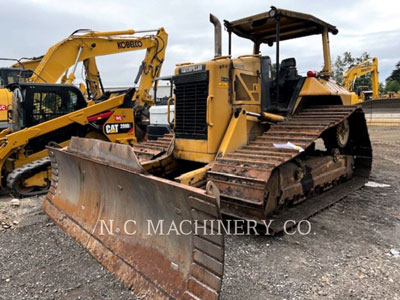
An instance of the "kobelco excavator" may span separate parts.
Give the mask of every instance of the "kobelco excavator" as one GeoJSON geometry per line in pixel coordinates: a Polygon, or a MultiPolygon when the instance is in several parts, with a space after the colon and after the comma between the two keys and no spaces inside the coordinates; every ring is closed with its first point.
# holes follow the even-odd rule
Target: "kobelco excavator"
{"type": "Polygon", "coordinates": [[[146,294],[148,299],[218,299],[220,291],[224,265],[224,237],[215,224],[220,224],[221,217],[264,224],[273,221],[269,228],[270,233],[281,231],[283,220],[298,221],[309,217],[362,186],[369,176],[372,159],[372,152],[364,115],[360,107],[350,105],[352,94],[329,78],[332,74],[329,47],[329,33],[338,34],[336,27],[310,15],[271,7],[270,11],[224,24],[229,36],[228,56],[221,55],[221,25],[217,18],[211,15],[216,31],[215,56],[211,61],[177,65],[173,81],[175,98],[168,102],[175,105],[174,132],[156,140],[137,144],[133,147],[92,140],[74,138],[68,147],[61,149],[49,148],[53,168],[52,187],[43,204],[44,211],[98,260],[137,293],[146,294]],[[279,49],[284,41],[317,34],[322,36],[324,64],[321,72],[308,71],[306,76],[300,76],[297,71],[295,58],[280,59],[279,49]],[[254,43],[253,54],[231,58],[231,37],[233,33],[254,43]],[[270,56],[260,54],[260,44],[276,45],[274,73],[270,56]]]}
{"type": "Polygon", "coordinates": [[[79,61],[87,61],[91,74],[86,76],[88,80],[94,79],[87,86],[93,90],[100,89],[99,80],[95,64],[89,60],[97,56],[137,50],[146,50],[146,54],[141,66],[135,83],[139,82],[138,87],[123,93],[106,94],[92,100],[86,99],[78,88],[70,84],[20,83],[10,87],[13,91],[12,116],[12,128],[0,132],[0,146],[1,188],[7,189],[17,197],[29,196],[47,192],[51,176],[50,164],[45,147],[50,144],[64,146],[68,144],[71,136],[77,136],[102,139],[118,143],[132,145],[143,138],[143,128],[148,122],[148,109],[154,102],[148,94],[154,81],[160,74],[167,44],[167,35],[164,28],[145,32],[154,33],[136,37],[133,30],[113,32],[90,32],[84,35],[72,36],[52,47],[43,58],[30,79],[34,82],[38,77],[43,81],[56,81],[70,65],[74,66],[73,72],[66,76],[65,83],[72,83],[76,66],[79,61]]]}
{"type": "Polygon", "coordinates": [[[356,102],[360,103],[374,98],[376,99],[379,98],[379,86],[378,63],[378,59],[379,58],[375,57],[371,60],[369,59],[357,65],[350,68],[343,74],[343,78],[342,85],[350,91],[355,91],[354,86],[355,80],[359,77],[367,74],[371,74],[372,91],[369,91],[368,86],[366,90],[361,90],[357,93],[360,98],[356,102]]]}

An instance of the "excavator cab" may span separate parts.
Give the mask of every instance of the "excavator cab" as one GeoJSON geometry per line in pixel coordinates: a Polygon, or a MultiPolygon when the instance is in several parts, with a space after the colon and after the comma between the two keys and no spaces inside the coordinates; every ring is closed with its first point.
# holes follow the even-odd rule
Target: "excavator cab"
{"type": "Polygon", "coordinates": [[[11,109],[10,109],[12,101],[12,95],[6,87],[9,85],[14,84],[20,82],[26,82],[28,78],[32,75],[33,71],[29,69],[20,69],[12,67],[10,68],[0,68],[0,131],[10,128],[12,126],[8,123],[8,119],[10,119],[11,109]]]}
{"type": "Polygon", "coordinates": [[[355,90],[355,91],[358,96],[360,100],[361,99],[364,101],[372,100],[373,98],[373,92],[370,88],[369,86],[358,86],[355,90]]]}
{"type": "Polygon", "coordinates": [[[8,68],[0,68],[0,87],[2,88],[8,86],[6,85],[22,82],[26,82],[28,78],[32,77],[33,71],[28,69],[8,68]]]}

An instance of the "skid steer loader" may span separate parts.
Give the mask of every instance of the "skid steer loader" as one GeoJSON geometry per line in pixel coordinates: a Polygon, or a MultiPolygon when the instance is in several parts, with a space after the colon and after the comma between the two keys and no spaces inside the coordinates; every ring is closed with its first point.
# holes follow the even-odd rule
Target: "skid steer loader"
{"type": "Polygon", "coordinates": [[[47,144],[59,147],[68,145],[72,135],[90,138],[95,138],[132,145],[136,142],[133,104],[132,99],[135,88],[126,93],[89,105],[80,89],[72,85],[28,83],[20,83],[10,87],[13,91],[13,118],[12,131],[0,137],[0,163],[2,179],[1,184],[2,190],[9,192],[16,197],[23,197],[46,193],[49,189],[51,175],[50,162],[46,148],[47,144]]]}
{"type": "Polygon", "coordinates": [[[352,94],[329,79],[332,74],[329,47],[328,33],[337,34],[338,30],[333,26],[310,15],[271,7],[270,11],[231,22],[224,21],[229,37],[229,56],[221,56],[221,23],[211,14],[210,19],[215,26],[215,58],[207,62],[176,65],[174,83],[175,105],[174,132],[156,140],[144,142],[131,147],[98,141],[74,138],[66,149],[49,148],[54,173],[52,187],[43,204],[44,211],[60,226],[83,246],[100,262],[136,292],[145,295],[150,299],[219,299],[224,263],[224,239],[222,233],[212,224],[221,224],[221,218],[252,221],[260,225],[267,220],[273,220],[271,232],[279,232],[285,219],[297,221],[309,217],[362,186],[369,176],[372,158],[372,152],[364,115],[359,107],[350,105],[352,94]],[[308,72],[306,77],[298,75],[294,58],[279,60],[280,42],[315,34],[322,34],[324,66],[321,72],[308,72]],[[231,58],[231,33],[255,42],[253,54],[231,58]],[[276,46],[276,76],[272,77],[271,57],[259,54],[262,43],[276,46]]]}

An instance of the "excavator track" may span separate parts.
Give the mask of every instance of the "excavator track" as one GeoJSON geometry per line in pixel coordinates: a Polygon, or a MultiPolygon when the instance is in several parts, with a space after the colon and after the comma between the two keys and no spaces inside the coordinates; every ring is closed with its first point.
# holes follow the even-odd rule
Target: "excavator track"
{"type": "Polygon", "coordinates": [[[50,186],[50,181],[47,187],[40,188],[38,189],[33,187],[31,188],[23,188],[23,181],[28,178],[36,174],[46,170],[51,166],[51,162],[49,157],[45,157],[22,166],[13,170],[7,177],[7,186],[11,194],[15,197],[20,198],[27,197],[35,195],[46,194],[50,186]]]}
{"type": "MultiPolygon", "coordinates": [[[[246,145],[216,160],[211,169],[207,173],[207,180],[213,181],[221,192],[221,212],[226,215],[240,218],[261,220],[269,217],[275,221],[272,227],[274,234],[283,230],[282,223],[286,220],[292,220],[297,221],[308,218],[346,196],[349,192],[362,186],[369,175],[372,158],[372,152],[365,123],[363,112],[356,106],[318,106],[316,107],[309,107],[290,117],[285,121],[271,126],[268,130],[246,145]],[[354,154],[354,173],[350,181],[340,184],[340,188],[336,192],[329,191],[315,197],[314,201],[306,201],[292,208],[278,210],[279,213],[271,216],[266,216],[266,199],[271,191],[267,191],[267,185],[275,171],[289,162],[299,165],[304,163],[302,159],[307,154],[307,149],[312,146],[317,139],[322,137],[336,126],[346,120],[350,120],[350,132],[354,133],[352,138],[356,140],[351,155],[343,156],[343,161],[352,161],[354,154]],[[285,144],[289,142],[306,150],[302,153],[297,149],[284,149],[273,146],[276,144],[285,144]]],[[[339,168],[327,170],[317,179],[309,178],[312,184],[315,179],[316,186],[303,186],[300,194],[293,196],[292,203],[297,203],[318,193],[329,189],[349,178],[348,174],[338,172],[339,168]]],[[[334,159],[326,158],[327,163],[334,164],[334,159]]],[[[287,177],[285,181],[292,180],[287,177]]]]}

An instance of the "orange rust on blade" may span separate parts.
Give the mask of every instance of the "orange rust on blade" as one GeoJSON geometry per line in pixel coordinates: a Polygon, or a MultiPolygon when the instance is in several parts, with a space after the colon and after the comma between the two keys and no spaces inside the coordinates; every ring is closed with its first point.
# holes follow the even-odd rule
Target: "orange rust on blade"
{"type": "Polygon", "coordinates": [[[83,229],[71,219],[63,212],[56,207],[47,199],[45,199],[42,207],[46,214],[50,216],[52,220],[80,244],[85,247],[94,258],[105,266],[109,271],[117,276],[128,287],[138,294],[144,291],[149,295],[155,296],[153,299],[170,299],[170,297],[166,295],[146,279],[130,265],[121,259],[100,242],[92,237],[87,231],[83,229]]]}
{"type": "MultiPolygon", "coordinates": [[[[152,295],[151,299],[182,299],[192,292],[189,279],[197,276],[204,288],[204,296],[195,291],[198,299],[210,299],[209,295],[219,295],[222,270],[218,265],[223,265],[224,249],[222,237],[207,239],[201,243],[197,242],[200,237],[192,235],[182,235],[175,232],[167,236],[166,232],[172,223],[179,224],[184,220],[192,221],[200,216],[200,221],[219,219],[220,215],[216,198],[208,195],[202,190],[141,173],[104,161],[88,154],[81,155],[75,151],[70,152],[66,149],[50,149],[53,153],[52,162],[58,176],[53,176],[52,189],[43,205],[45,212],[70,235],[84,247],[102,264],[136,292],[152,295]],[[195,252],[199,251],[206,257],[210,256],[214,259],[212,265],[194,265],[195,252]],[[165,220],[165,232],[149,232],[148,220],[153,221],[153,226],[157,226],[158,221],[165,220]],[[137,223],[126,223],[132,220],[137,223]]],[[[93,149],[106,147],[102,141],[93,141],[96,145],[93,149]]]]}
{"type": "Polygon", "coordinates": [[[208,300],[218,300],[218,294],[212,289],[205,285],[200,281],[193,277],[191,279],[190,277],[188,284],[188,288],[192,294],[198,297],[201,297],[208,300]]]}

